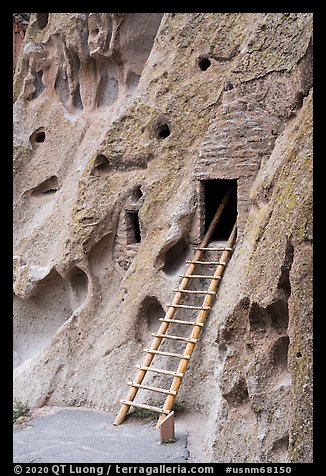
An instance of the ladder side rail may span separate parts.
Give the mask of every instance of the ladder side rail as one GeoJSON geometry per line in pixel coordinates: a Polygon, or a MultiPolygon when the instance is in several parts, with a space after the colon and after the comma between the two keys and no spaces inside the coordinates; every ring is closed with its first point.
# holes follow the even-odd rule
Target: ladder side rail
{"type": "MultiPolygon", "coordinates": [[[[176,397],[182,382],[182,378],[176,376],[171,383],[170,391],[177,392],[168,396],[165,401],[163,408],[164,410],[171,411],[176,397]]],[[[190,360],[181,360],[177,370],[178,373],[185,374],[189,361],[190,360]]],[[[236,225],[235,223],[228,240],[228,247],[232,247],[236,236],[236,225]]],[[[204,323],[209,312],[209,310],[201,310],[198,315],[197,322],[204,323]]],[[[197,326],[193,328],[190,339],[198,339],[201,332],[202,328],[197,326]]],[[[196,345],[197,344],[189,342],[186,347],[184,353],[191,356],[196,345]]],[[[208,290],[215,293],[221,280],[212,280],[208,290]]],[[[214,299],[214,295],[206,295],[204,300],[203,307],[206,306],[210,307],[214,299]]],[[[226,266],[217,265],[214,276],[222,276],[226,266]]],[[[222,257],[223,257],[223,261],[228,262],[230,255],[230,251],[224,251],[222,257]]],[[[159,417],[157,424],[157,428],[159,427],[162,421],[162,417],[159,417]]]]}

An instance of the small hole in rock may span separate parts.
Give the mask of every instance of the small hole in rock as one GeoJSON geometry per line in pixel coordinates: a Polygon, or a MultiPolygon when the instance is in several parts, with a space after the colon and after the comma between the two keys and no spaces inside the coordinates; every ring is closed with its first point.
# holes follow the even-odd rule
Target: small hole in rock
{"type": "Polygon", "coordinates": [[[230,343],[233,337],[233,332],[230,330],[224,330],[223,335],[223,337],[226,343],[230,343]]]}
{"type": "Polygon", "coordinates": [[[178,272],[179,268],[184,265],[185,259],[187,255],[188,251],[188,243],[182,238],[165,252],[164,261],[164,265],[162,269],[167,275],[173,275],[178,272]]]}
{"type": "Polygon", "coordinates": [[[43,70],[39,70],[39,71],[31,73],[34,75],[34,84],[35,90],[31,96],[28,98],[33,100],[35,99],[42,93],[45,88],[43,81],[43,70]]]}
{"type": "Polygon", "coordinates": [[[99,29],[98,28],[94,28],[96,29],[92,30],[91,34],[94,36],[97,36],[99,32],[99,29]]]}
{"type": "Polygon", "coordinates": [[[227,347],[226,343],[221,343],[218,348],[220,354],[225,354],[227,351],[227,347]]]}
{"type": "Polygon", "coordinates": [[[35,142],[40,143],[44,142],[45,140],[45,132],[42,131],[42,132],[37,133],[35,138],[35,142]]]}
{"type": "Polygon", "coordinates": [[[149,333],[156,332],[158,328],[160,323],[159,318],[163,317],[165,314],[161,304],[155,296],[146,296],[140,305],[137,317],[136,318],[136,337],[138,341],[147,341],[149,333]]]}
{"type": "Polygon", "coordinates": [[[157,131],[157,135],[159,139],[163,139],[167,138],[170,134],[170,130],[168,125],[166,123],[158,126],[157,131]]]}
{"type": "Polygon", "coordinates": [[[246,381],[244,377],[241,377],[239,380],[235,381],[231,387],[227,392],[223,394],[224,398],[228,401],[229,406],[234,407],[238,406],[248,401],[249,397],[248,389],[246,381]]]}
{"type": "Polygon", "coordinates": [[[34,149],[41,143],[45,141],[45,136],[46,138],[45,132],[43,127],[41,127],[39,128],[33,132],[29,138],[31,144],[34,149]]]}
{"type": "Polygon", "coordinates": [[[40,29],[44,29],[47,25],[48,23],[48,19],[49,13],[36,13],[37,22],[38,26],[40,29]]]}
{"type": "Polygon", "coordinates": [[[51,176],[51,177],[47,179],[43,182],[34,188],[31,193],[31,196],[40,196],[54,194],[59,188],[59,182],[57,177],[55,176],[51,176]]]}
{"type": "Polygon", "coordinates": [[[233,89],[234,87],[231,81],[227,81],[226,83],[225,81],[224,87],[224,91],[229,91],[233,89]]]}
{"type": "Polygon", "coordinates": [[[273,328],[280,331],[284,331],[287,329],[289,320],[288,309],[288,305],[287,301],[283,300],[278,300],[266,307],[266,311],[270,314],[270,321],[273,328]]]}
{"type": "Polygon", "coordinates": [[[84,302],[87,296],[88,288],[88,277],[86,273],[78,267],[76,265],[69,273],[67,277],[71,287],[71,304],[73,309],[79,308],[84,302]]]}
{"type": "Polygon", "coordinates": [[[143,195],[142,191],[141,190],[141,186],[137,186],[132,192],[131,198],[133,202],[137,202],[143,195]]]}
{"type": "Polygon", "coordinates": [[[205,71],[211,66],[211,62],[208,57],[199,57],[198,62],[198,64],[199,68],[203,71],[205,71]]]}
{"type": "Polygon", "coordinates": [[[302,357],[302,353],[301,352],[297,352],[296,355],[297,358],[301,358],[302,357]]]}
{"type": "Polygon", "coordinates": [[[269,320],[269,317],[265,310],[260,306],[256,303],[254,301],[250,307],[249,314],[250,330],[253,332],[257,332],[261,333],[266,332],[269,320]]]}
{"type": "Polygon", "coordinates": [[[296,95],[295,99],[296,101],[296,108],[298,108],[298,109],[302,107],[304,98],[305,98],[304,94],[302,92],[298,92],[296,95]]]}
{"type": "Polygon", "coordinates": [[[271,350],[270,354],[272,363],[277,367],[284,369],[287,369],[288,361],[288,357],[289,337],[287,336],[283,336],[278,339],[275,342],[271,350]]]}
{"type": "Polygon", "coordinates": [[[269,461],[287,461],[288,454],[289,448],[289,434],[288,432],[281,438],[276,440],[273,444],[270,451],[270,457],[269,461]]]}
{"type": "Polygon", "coordinates": [[[107,157],[101,154],[96,157],[94,165],[91,174],[93,175],[102,176],[100,175],[105,175],[114,170],[113,166],[107,157]]]}

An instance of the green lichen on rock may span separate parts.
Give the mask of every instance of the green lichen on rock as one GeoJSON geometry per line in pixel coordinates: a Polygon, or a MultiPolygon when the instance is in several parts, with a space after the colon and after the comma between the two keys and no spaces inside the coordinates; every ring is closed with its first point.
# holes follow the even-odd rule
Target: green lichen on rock
{"type": "Polygon", "coordinates": [[[273,14],[264,14],[261,19],[261,22],[253,33],[248,44],[247,49],[242,56],[241,60],[237,65],[234,71],[241,81],[248,81],[267,74],[273,71],[291,70],[298,61],[302,58],[306,51],[311,40],[312,19],[313,15],[310,13],[275,13],[273,14]]]}

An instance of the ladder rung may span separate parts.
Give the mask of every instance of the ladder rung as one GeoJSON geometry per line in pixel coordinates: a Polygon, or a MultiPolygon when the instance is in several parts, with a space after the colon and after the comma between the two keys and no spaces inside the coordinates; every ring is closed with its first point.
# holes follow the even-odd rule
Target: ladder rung
{"type": "Polygon", "coordinates": [[[216,276],[200,275],[179,275],[179,277],[186,278],[195,278],[210,279],[214,280],[221,279],[221,276],[216,276]]]}
{"type": "Polygon", "coordinates": [[[169,339],[176,340],[193,343],[197,343],[197,339],[192,339],[176,336],[164,334],[158,334],[152,333],[152,336],[155,337],[165,338],[169,339]]]}
{"type": "Polygon", "coordinates": [[[193,249],[195,250],[206,251],[232,251],[233,249],[234,248],[228,247],[213,248],[205,247],[197,247],[193,249]]]}
{"type": "Polygon", "coordinates": [[[177,393],[176,391],[163,389],[161,388],[149,386],[132,382],[128,382],[128,385],[133,387],[143,389],[152,391],[165,394],[172,395],[176,395],[177,393]]]}
{"type": "Polygon", "coordinates": [[[181,378],[185,375],[182,373],[175,372],[173,371],[169,371],[161,369],[156,369],[158,368],[144,366],[140,365],[136,365],[137,368],[141,370],[150,371],[161,374],[170,375],[174,376],[175,377],[179,377],[181,378]]]}
{"type": "Polygon", "coordinates": [[[197,306],[186,305],[170,304],[172,305],[167,305],[167,307],[178,308],[192,309],[197,310],[209,310],[212,308],[209,306],[203,306],[205,307],[197,306]]]}
{"type": "Polygon", "coordinates": [[[155,350],[149,349],[144,349],[142,350],[148,353],[160,355],[166,356],[179,358],[181,359],[190,360],[190,356],[181,354],[168,352],[155,350]]]}
{"type": "Polygon", "coordinates": [[[150,410],[156,412],[168,415],[170,412],[170,411],[162,409],[158,407],[155,407],[144,404],[136,403],[132,401],[126,400],[120,400],[120,403],[127,405],[132,406],[139,408],[150,410]]]}
{"type": "Polygon", "coordinates": [[[183,324],[195,326],[203,327],[204,324],[203,323],[199,323],[188,321],[172,319],[168,319],[160,318],[159,320],[163,322],[174,323],[179,324],[183,324]]]}
{"type": "Polygon", "coordinates": [[[216,295],[216,292],[207,291],[189,290],[172,289],[173,292],[187,293],[192,294],[203,294],[216,295]]]}
{"type": "Polygon", "coordinates": [[[221,265],[226,266],[227,263],[226,262],[218,261],[195,261],[187,260],[186,263],[189,264],[194,264],[211,265],[221,265]]]}

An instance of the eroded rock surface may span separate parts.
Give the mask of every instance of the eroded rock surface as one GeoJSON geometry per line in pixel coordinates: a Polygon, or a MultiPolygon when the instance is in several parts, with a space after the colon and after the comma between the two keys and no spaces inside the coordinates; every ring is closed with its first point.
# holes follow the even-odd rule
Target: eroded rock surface
{"type": "MultiPolygon", "coordinates": [[[[53,13],[32,15],[16,68],[14,88],[14,217],[15,223],[14,280],[14,388],[15,396],[33,406],[48,404],[81,405],[117,411],[119,399],[126,396],[127,386],[143,356],[142,348],[148,346],[177,284],[193,244],[198,243],[204,231],[204,181],[220,179],[237,181],[238,238],[235,250],[178,397],[179,407],[202,414],[202,445],[208,461],[239,462],[312,462],[312,91],[312,15],[305,13],[278,14],[248,13],[213,14],[205,13],[53,13]]],[[[151,376],[147,383],[157,385],[168,380],[151,376]]]]}

